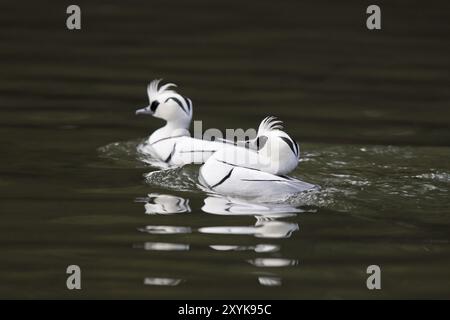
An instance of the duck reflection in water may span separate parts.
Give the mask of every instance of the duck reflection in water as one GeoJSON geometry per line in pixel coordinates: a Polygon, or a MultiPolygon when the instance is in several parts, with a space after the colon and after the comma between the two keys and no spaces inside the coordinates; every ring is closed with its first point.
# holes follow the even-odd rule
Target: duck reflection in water
{"type": "Polygon", "coordinates": [[[255,226],[228,226],[204,227],[199,229],[199,233],[220,234],[233,234],[252,235],[258,238],[287,238],[291,236],[293,232],[297,231],[299,227],[297,223],[293,223],[277,220],[278,218],[282,218],[294,216],[303,210],[284,204],[255,204],[238,199],[214,195],[206,198],[202,210],[207,213],[221,215],[239,216],[237,215],[254,216],[256,220],[255,226]]]}
{"type": "MultiPolygon", "coordinates": [[[[288,238],[300,228],[297,223],[282,221],[280,219],[294,216],[304,210],[285,204],[257,204],[234,198],[213,195],[204,199],[203,212],[215,215],[242,216],[253,216],[256,220],[255,225],[243,226],[207,226],[196,229],[200,233],[213,235],[215,234],[250,235],[256,238],[279,239],[288,238]]],[[[245,260],[249,264],[258,268],[292,267],[298,264],[298,260],[279,257],[281,246],[276,244],[258,244],[238,245],[212,244],[208,247],[215,251],[251,251],[261,254],[266,254],[272,256],[245,260]]],[[[152,193],[146,197],[138,198],[136,202],[144,203],[145,213],[151,215],[166,215],[192,212],[188,200],[178,196],[152,193]]],[[[190,226],[171,226],[149,225],[139,229],[139,231],[155,235],[191,233],[195,231],[190,226]]],[[[191,249],[189,244],[160,242],[147,242],[133,247],[153,251],[187,251],[191,249]]],[[[257,273],[258,284],[265,286],[279,286],[283,283],[281,277],[273,273],[257,273]]],[[[149,279],[160,279],[158,278],[146,278],[145,285],[178,285],[183,281],[149,281],[149,279]]]]}
{"type": "Polygon", "coordinates": [[[189,205],[189,200],[181,197],[170,195],[159,194],[155,193],[151,193],[146,197],[138,198],[134,201],[144,203],[145,211],[146,214],[167,214],[188,213],[192,211],[189,205]]]}

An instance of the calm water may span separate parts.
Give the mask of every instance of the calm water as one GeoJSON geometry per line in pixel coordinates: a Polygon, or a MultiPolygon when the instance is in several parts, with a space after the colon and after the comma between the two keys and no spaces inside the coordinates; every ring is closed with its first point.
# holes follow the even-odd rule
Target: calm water
{"type": "Polygon", "coordinates": [[[0,158],[0,248],[0,298],[450,298],[450,104],[448,4],[424,9],[419,1],[383,5],[383,30],[373,34],[364,29],[364,4],[353,0],[344,5],[326,1],[304,4],[289,0],[281,7],[273,1],[255,1],[253,6],[218,1],[208,7],[206,1],[138,1],[126,6],[110,0],[97,5],[81,2],[84,28],[79,33],[65,30],[65,4],[47,1],[29,5],[28,10],[13,2],[1,4],[0,53],[0,140],[3,151],[0,158]],[[204,128],[254,128],[266,115],[273,114],[284,120],[288,132],[300,142],[303,152],[302,161],[292,176],[322,186],[322,191],[279,204],[250,204],[211,197],[197,186],[198,165],[163,172],[142,163],[134,146],[162,124],[157,119],[134,116],[134,110],[146,104],[146,82],[161,77],[174,82],[194,101],[194,119],[203,120],[204,128]],[[65,268],[74,263],[82,268],[82,291],[67,291],[65,268]],[[378,264],[382,270],[382,291],[366,290],[367,265],[378,264]],[[221,209],[231,207],[233,214],[221,209]]]}

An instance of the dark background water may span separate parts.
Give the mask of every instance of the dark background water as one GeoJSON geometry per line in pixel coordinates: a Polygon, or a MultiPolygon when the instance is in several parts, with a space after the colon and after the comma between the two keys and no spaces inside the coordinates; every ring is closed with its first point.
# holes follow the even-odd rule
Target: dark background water
{"type": "MultiPolygon", "coordinates": [[[[68,31],[65,24],[66,1],[2,2],[0,6],[0,136],[2,151],[0,159],[0,247],[0,296],[4,298],[418,298],[448,298],[450,261],[450,202],[448,196],[450,180],[450,72],[450,28],[447,1],[377,1],[382,9],[382,31],[366,30],[366,1],[239,1],[202,1],[128,1],[78,2],[82,10],[82,31],[68,31]],[[203,227],[232,226],[254,226],[256,218],[212,215],[202,211],[205,194],[194,187],[176,188],[176,181],[147,183],[143,175],[153,170],[136,160],[135,144],[162,124],[155,119],[134,117],[134,110],[147,104],[146,84],[156,77],[175,82],[194,103],[194,118],[203,120],[204,128],[254,128],[265,115],[278,115],[303,147],[303,161],[293,175],[322,186],[324,191],[307,206],[306,212],[279,220],[285,225],[298,225],[289,237],[281,238],[236,234],[211,234],[199,232],[203,227]],[[190,200],[191,213],[167,215],[145,215],[143,203],[134,201],[151,193],[168,194],[190,200]],[[65,268],[72,263],[82,268],[82,291],[67,291],[65,268]],[[382,291],[366,290],[366,266],[377,263],[382,269],[382,291]],[[184,226],[190,233],[152,234],[138,230],[148,226],[184,226]],[[145,250],[145,243],[189,244],[189,250],[145,250]],[[171,286],[151,285],[153,278],[180,279],[180,284],[171,286]],[[261,266],[261,258],[291,264],[283,267],[261,266]],[[211,245],[236,245],[239,251],[216,251],[211,245]],[[254,252],[257,244],[273,245],[273,252],[254,252]],[[277,278],[277,286],[261,285],[260,277],[277,278]]],[[[188,168],[184,176],[194,180],[197,168],[188,168]]]]}

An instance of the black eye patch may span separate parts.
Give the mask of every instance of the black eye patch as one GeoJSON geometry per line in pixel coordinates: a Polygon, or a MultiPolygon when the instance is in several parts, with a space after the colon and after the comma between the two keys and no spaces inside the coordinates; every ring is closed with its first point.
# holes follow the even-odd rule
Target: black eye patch
{"type": "Polygon", "coordinates": [[[261,136],[256,139],[256,144],[257,150],[259,150],[264,147],[264,146],[266,143],[268,139],[268,137],[266,136],[261,136]]]}
{"type": "Polygon", "coordinates": [[[155,101],[152,102],[150,106],[151,111],[154,112],[155,112],[155,111],[159,105],[160,104],[159,102],[155,100],[155,101]]]}

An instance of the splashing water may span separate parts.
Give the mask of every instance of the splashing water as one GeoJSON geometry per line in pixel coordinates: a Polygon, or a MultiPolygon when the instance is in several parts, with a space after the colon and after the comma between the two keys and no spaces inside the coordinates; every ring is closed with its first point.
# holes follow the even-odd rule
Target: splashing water
{"type": "MultiPolygon", "coordinates": [[[[432,168],[428,163],[435,163],[435,154],[431,155],[426,152],[429,148],[416,149],[409,147],[379,146],[340,146],[318,145],[304,152],[298,168],[290,175],[295,178],[320,185],[322,189],[271,199],[250,199],[256,203],[275,203],[297,207],[314,207],[327,208],[343,212],[355,210],[362,205],[377,210],[387,207],[403,207],[406,202],[410,206],[412,201],[415,209],[423,209],[433,205],[425,199],[440,198],[444,205],[449,205],[448,192],[450,181],[450,173],[446,152],[441,153],[442,161],[442,168],[432,168]]],[[[145,174],[145,180],[148,185],[160,187],[169,190],[185,192],[211,192],[200,185],[198,181],[198,165],[190,165],[179,168],[168,168],[166,164],[156,159],[147,157],[137,152],[136,148],[140,141],[129,141],[113,143],[99,149],[101,156],[108,158],[122,165],[127,165],[131,163],[138,167],[147,166],[158,169],[145,174]]]]}

